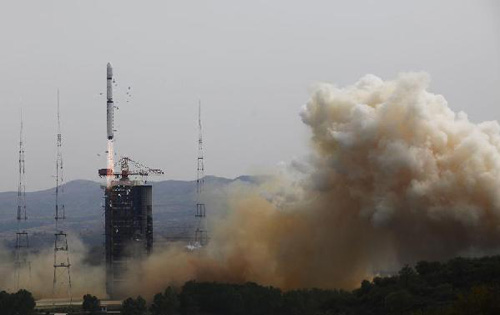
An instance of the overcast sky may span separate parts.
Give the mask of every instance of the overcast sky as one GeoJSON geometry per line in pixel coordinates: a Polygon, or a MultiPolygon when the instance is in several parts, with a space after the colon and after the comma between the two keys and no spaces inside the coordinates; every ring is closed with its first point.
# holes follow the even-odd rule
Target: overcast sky
{"type": "Polygon", "coordinates": [[[309,131],[301,123],[298,114],[314,83],[324,81],[349,85],[368,72],[389,80],[404,71],[427,71],[432,77],[431,90],[445,96],[453,109],[466,111],[474,122],[500,118],[500,1],[491,0],[477,1],[399,1],[234,1],[62,1],[31,1],[1,1],[0,6],[0,149],[1,172],[0,191],[17,190],[19,119],[22,106],[25,119],[27,190],[36,190],[53,186],[55,169],[56,111],[56,89],[60,88],[64,156],[66,180],[81,179],[98,180],[97,169],[105,166],[104,153],[106,146],[105,112],[106,62],[112,62],[118,87],[114,94],[120,108],[116,115],[116,149],[120,155],[125,155],[166,172],[164,179],[193,179],[196,173],[197,135],[197,102],[202,99],[207,173],[226,177],[265,172],[273,169],[280,162],[307,155],[309,131]],[[126,97],[125,88],[131,87],[132,97],[126,97]]]}

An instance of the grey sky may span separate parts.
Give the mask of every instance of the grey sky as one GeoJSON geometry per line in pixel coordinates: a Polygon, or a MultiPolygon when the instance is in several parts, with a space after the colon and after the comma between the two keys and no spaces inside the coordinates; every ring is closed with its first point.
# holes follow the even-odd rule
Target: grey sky
{"type": "Polygon", "coordinates": [[[298,115],[301,105],[307,101],[309,88],[317,81],[329,81],[342,85],[352,83],[368,72],[389,80],[402,71],[423,70],[432,75],[431,89],[445,96],[454,110],[465,110],[473,121],[499,119],[500,112],[500,1],[489,0],[479,1],[288,1],[53,1],[40,1],[2,1],[0,5],[0,154],[2,176],[0,191],[16,190],[19,118],[22,105],[25,118],[27,183],[29,190],[51,187],[54,183],[56,88],[61,90],[63,138],[66,180],[83,178],[97,180],[96,170],[105,165],[103,153],[106,146],[105,113],[105,82],[106,62],[112,62],[119,87],[115,92],[120,109],[116,114],[116,150],[153,167],[163,168],[167,175],[163,178],[190,179],[195,177],[197,128],[196,119],[198,98],[203,104],[207,173],[230,177],[272,169],[276,164],[307,154],[308,134],[298,115]],[[124,91],[130,85],[133,96],[127,104],[124,91]]]}

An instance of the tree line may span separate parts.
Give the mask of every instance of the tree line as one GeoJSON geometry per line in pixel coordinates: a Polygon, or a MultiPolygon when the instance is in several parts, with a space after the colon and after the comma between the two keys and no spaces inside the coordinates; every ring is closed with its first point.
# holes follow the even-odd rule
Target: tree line
{"type": "MultiPolygon", "coordinates": [[[[143,297],[128,298],[122,302],[122,315],[195,315],[199,314],[228,315],[382,315],[390,314],[407,315],[487,315],[500,314],[500,256],[478,258],[455,258],[445,262],[432,262],[422,261],[413,266],[404,266],[397,274],[383,277],[375,277],[370,281],[364,280],[359,287],[351,291],[342,290],[302,289],[286,291],[270,286],[264,286],[253,283],[237,284],[189,281],[179,288],[169,287],[154,296],[148,304],[143,297]]],[[[24,289],[14,293],[0,292],[0,315],[27,315],[34,314],[35,302],[32,294],[24,289]]],[[[100,314],[100,300],[96,297],[88,294],[83,297],[82,310],[87,314],[100,314]]]]}
{"type": "Polygon", "coordinates": [[[500,256],[479,258],[455,258],[443,263],[422,261],[411,267],[406,265],[395,275],[383,277],[375,277],[370,281],[366,280],[361,283],[360,287],[352,291],[338,290],[304,289],[285,291],[269,286],[262,286],[254,283],[234,284],[189,281],[178,289],[169,287],[163,292],[155,295],[149,308],[141,297],[125,299],[123,306],[123,315],[168,315],[172,314],[193,315],[197,314],[238,315],[366,315],[406,314],[411,315],[472,315],[476,314],[487,315],[500,314],[500,256]]]}

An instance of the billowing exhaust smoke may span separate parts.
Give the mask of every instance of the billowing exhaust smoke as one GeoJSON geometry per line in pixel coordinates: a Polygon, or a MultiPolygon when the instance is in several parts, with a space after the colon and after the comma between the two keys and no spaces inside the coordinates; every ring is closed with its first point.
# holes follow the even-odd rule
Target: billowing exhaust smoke
{"type": "Polygon", "coordinates": [[[426,259],[444,259],[458,255],[496,254],[500,248],[500,127],[497,122],[471,123],[465,113],[455,113],[449,108],[445,99],[426,90],[429,80],[426,74],[409,72],[391,81],[384,81],[372,75],[365,76],[354,85],[342,88],[329,84],[319,84],[302,110],[301,117],[312,133],[312,151],[305,161],[292,163],[287,172],[268,181],[257,188],[239,184],[230,187],[230,213],[211,222],[211,239],[208,245],[195,253],[185,251],[183,246],[170,246],[165,250],[158,250],[131,270],[126,287],[131,296],[139,294],[147,297],[164,290],[168,285],[181,285],[187,280],[237,282],[252,281],[285,289],[312,287],[329,288],[351,288],[381,272],[392,271],[404,264],[426,259]]]}
{"type": "Polygon", "coordinates": [[[500,129],[497,122],[471,123],[465,113],[453,113],[443,97],[426,91],[430,79],[423,73],[401,74],[395,81],[384,81],[372,75],[365,76],[354,85],[342,88],[329,84],[319,84],[301,113],[302,120],[311,129],[313,150],[307,162],[295,163],[291,168],[298,180],[288,182],[282,178],[266,183],[256,190],[236,189],[232,197],[232,211],[230,215],[212,224],[213,238],[204,252],[194,256],[175,248],[154,255],[138,269],[142,281],[132,282],[148,284],[136,289],[153,293],[163,289],[169,284],[180,284],[191,279],[241,282],[252,281],[288,289],[301,287],[350,288],[380,272],[394,270],[403,264],[425,259],[443,259],[457,255],[493,253],[500,248],[500,129]]]}
{"type": "MultiPolygon", "coordinates": [[[[31,253],[29,257],[31,264],[29,268],[24,265],[20,272],[23,280],[19,288],[16,277],[15,266],[11,256],[12,249],[10,249],[0,246],[0,291],[17,292],[18,289],[26,289],[33,293],[35,299],[50,299],[55,298],[68,299],[68,292],[65,290],[56,290],[56,296],[52,290],[53,280],[53,273],[54,255],[52,247],[47,247],[31,253]]],[[[71,290],[73,301],[77,301],[81,299],[84,294],[89,293],[102,297],[106,297],[105,285],[104,281],[105,277],[105,270],[99,266],[95,266],[88,263],[89,251],[77,237],[71,237],[69,240],[69,247],[71,250],[71,278],[72,286],[71,290]]]]}

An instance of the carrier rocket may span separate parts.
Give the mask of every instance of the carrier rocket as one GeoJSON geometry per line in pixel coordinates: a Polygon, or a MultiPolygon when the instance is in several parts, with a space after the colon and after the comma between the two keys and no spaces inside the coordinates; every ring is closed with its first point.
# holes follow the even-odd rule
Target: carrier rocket
{"type": "Polygon", "coordinates": [[[114,106],[112,90],[113,80],[113,72],[112,67],[110,63],[108,63],[107,66],[107,130],[107,168],[99,169],[98,172],[99,176],[107,178],[107,187],[110,188],[111,186],[111,179],[114,174],[114,150],[113,146],[114,130],[114,106]]]}
{"type": "Polygon", "coordinates": [[[107,66],[107,138],[108,140],[112,140],[114,136],[114,108],[112,88],[113,80],[113,71],[112,67],[110,63],[108,63],[107,66]]]}

